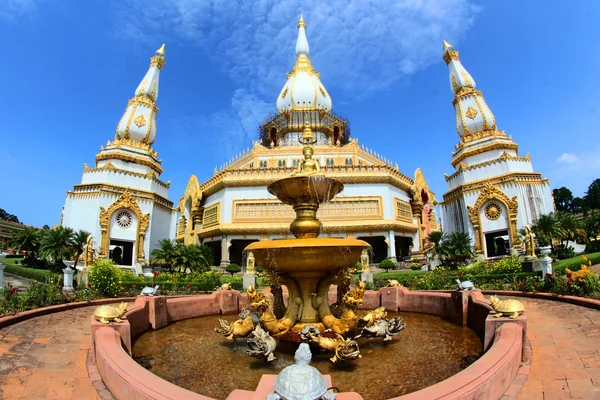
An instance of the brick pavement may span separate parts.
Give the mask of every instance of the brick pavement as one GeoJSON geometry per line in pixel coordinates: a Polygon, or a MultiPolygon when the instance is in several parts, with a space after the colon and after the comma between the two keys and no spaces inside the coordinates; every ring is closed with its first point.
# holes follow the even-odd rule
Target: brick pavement
{"type": "MultiPolygon", "coordinates": [[[[96,305],[35,318],[16,324],[0,330],[0,399],[100,399],[88,375],[86,367],[86,359],[91,343],[89,320],[96,305]]],[[[521,298],[526,307],[528,319],[528,337],[531,343],[533,355],[528,378],[518,396],[517,400],[556,399],[569,399],[574,398],[600,400],[600,312],[570,304],[545,300],[521,298]]],[[[506,393],[503,399],[512,399],[506,393]]]]}

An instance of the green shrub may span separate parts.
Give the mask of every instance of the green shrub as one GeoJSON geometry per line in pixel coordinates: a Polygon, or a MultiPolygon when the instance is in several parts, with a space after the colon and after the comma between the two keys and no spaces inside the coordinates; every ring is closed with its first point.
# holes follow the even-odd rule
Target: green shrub
{"type": "Polygon", "coordinates": [[[589,253],[600,252],[600,240],[594,240],[587,244],[585,249],[585,253],[589,253]]]}
{"type": "MultiPolygon", "coordinates": [[[[465,273],[472,274],[470,275],[489,274],[487,262],[484,260],[478,260],[465,268],[465,273]]],[[[459,269],[460,271],[460,266],[459,269]]]]}
{"type": "Polygon", "coordinates": [[[552,258],[560,260],[571,258],[575,256],[575,252],[573,248],[574,247],[566,247],[562,245],[554,247],[554,248],[551,255],[552,258]]]}
{"type": "Polygon", "coordinates": [[[22,311],[49,306],[63,302],[63,297],[60,282],[57,276],[52,276],[47,279],[45,284],[33,281],[25,292],[19,294],[19,309],[22,311]]]}
{"type": "Polygon", "coordinates": [[[51,271],[31,268],[21,266],[11,265],[5,265],[5,272],[8,273],[20,276],[25,278],[37,280],[41,282],[45,282],[49,278],[58,275],[51,271]]]}
{"type": "Polygon", "coordinates": [[[419,263],[412,263],[411,262],[410,269],[414,271],[419,270],[421,270],[421,264],[419,263]]]}
{"type": "Polygon", "coordinates": [[[232,276],[236,273],[237,273],[241,271],[241,267],[239,265],[232,263],[227,266],[225,270],[231,274],[232,276]]]}
{"type": "Polygon", "coordinates": [[[396,266],[396,264],[392,261],[388,259],[385,259],[379,263],[379,268],[386,270],[394,269],[396,266]]]}
{"type": "Polygon", "coordinates": [[[491,267],[489,272],[492,274],[504,274],[517,273],[522,272],[522,266],[521,262],[519,258],[515,256],[510,256],[512,257],[507,257],[500,260],[494,263],[491,267]]]}
{"type": "Polygon", "coordinates": [[[123,279],[124,275],[120,268],[115,266],[115,264],[110,260],[98,259],[90,269],[88,280],[93,291],[95,291],[103,297],[116,297],[121,292],[123,279]]]}

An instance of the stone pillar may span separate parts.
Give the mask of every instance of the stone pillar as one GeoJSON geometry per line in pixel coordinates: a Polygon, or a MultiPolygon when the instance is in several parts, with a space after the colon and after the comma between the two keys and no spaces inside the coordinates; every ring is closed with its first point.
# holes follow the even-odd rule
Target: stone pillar
{"type": "Polygon", "coordinates": [[[145,298],[149,305],[149,321],[153,329],[159,329],[164,327],[168,325],[167,302],[165,296],[155,296],[153,297],[145,297],[145,298]]]}
{"type": "Polygon", "coordinates": [[[74,291],[73,282],[73,275],[75,271],[75,270],[68,267],[62,270],[64,274],[64,285],[62,290],[65,292],[72,292],[74,291]]]}
{"type": "Polygon", "coordinates": [[[467,326],[468,311],[469,295],[474,291],[466,291],[462,290],[460,291],[455,291],[451,293],[451,297],[450,318],[451,322],[455,324],[463,327],[467,326]]]}
{"type": "Polygon", "coordinates": [[[228,237],[224,236],[221,241],[221,253],[222,253],[221,257],[220,266],[222,268],[226,268],[229,264],[229,247],[228,243],[227,238],[228,237]]]}
{"type": "Polygon", "coordinates": [[[550,252],[551,254],[551,249],[550,245],[545,247],[541,247],[540,250],[541,254],[543,254],[543,258],[540,259],[541,267],[543,276],[545,279],[546,274],[552,274],[552,260],[549,256],[550,252]]]}
{"type": "Polygon", "coordinates": [[[394,231],[389,231],[388,235],[389,237],[388,258],[389,259],[394,262],[397,262],[397,258],[395,244],[395,235],[394,231]]]}

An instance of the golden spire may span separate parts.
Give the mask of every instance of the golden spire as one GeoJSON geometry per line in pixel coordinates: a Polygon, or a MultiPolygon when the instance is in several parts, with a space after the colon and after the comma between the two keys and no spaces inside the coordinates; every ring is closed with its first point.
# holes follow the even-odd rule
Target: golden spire
{"type": "Polygon", "coordinates": [[[156,55],[157,54],[164,57],[165,53],[165,43],[163,43],[161,47],[156,51],[156,55]]]}
{"type": "Polygon", "coordinates": [[[304,144],[313,144],[316,140],[316,138],[310,127],[310,123],[307,117],[305,121],[305,126],[302,134],[299,141],[304,144]]]}
{"type": "Polygon", "coordinates": [[[453,47],[451,46],[453,45],[449,44],[446,40],[443,40],[443,46],[444,52],[453,47]]]}
{"type": "Polygon", "coordinates": [[[299,22],[298,21],[297,27],[298,29],[302,28],[306,28],[306,24],[303,18],[302,14],[301,14],[299,22]]]}
{"type": "Polygon", "coordinates": [[[443,48],[444,52],[443,57],[444,61],[448,64],[453,60],[459,60],[459,56],[458,51],[454,50],[450,44],[446,41],[444,39],[443,44],[443,48]]]}
{"type": "Polygon", "coordinates": [[[154,67],[155,66],[159,68],[157,69],[161,69],[164,67],[165,63],[164,57],[165,55],[165,43],[163,43],[161,47],[156,51],[154,56],[150,58],[150,67],[154,67]]]}

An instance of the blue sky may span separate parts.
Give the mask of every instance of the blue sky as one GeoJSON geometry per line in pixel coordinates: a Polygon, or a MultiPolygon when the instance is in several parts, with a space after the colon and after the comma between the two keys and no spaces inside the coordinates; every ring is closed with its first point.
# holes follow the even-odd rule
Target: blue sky
{"type": "Polygon", "coordinates": [[[518,1],[418,0],[386,1],[226,1],[176,0],[154,1],[0,0],[0,43],[3,51],[0,66],[0,157],[3,175],[0,197],[0,207],[35,226],[58,224],[66,192],[81,180],[83,164],[92,165],[100,146],[111,140],[126,104],[146,71],[150,57],[163,42],[167,43],[166,67],[162,71],[155,147],[164,163],[163,181],[171,180],[170,200],[178,201],[192,172],[202,181],[211,176],[215,165],[221,165],[256,139],[257,125],[276,110],[275,100],[293,64],[298,14],[304,12],[312,61],[333,100],[333,109],[350,119],[353,137],[399,165],[401,171],[411,177],[419,166],[440,201],[446,189],[444,174],[454,172],[449,160],[457,139],[447,67],[442,59],[442,38],[452,43],[494,112],[499,128],[512,135],[522,154],[530,151],[535,169],[551,180],[551,188],[567,186],[579,197],[600,173],[600,103],[597,98],[600,91],[600,2],[592,0],[572,2],[541,0],[518,1]]]}

